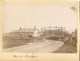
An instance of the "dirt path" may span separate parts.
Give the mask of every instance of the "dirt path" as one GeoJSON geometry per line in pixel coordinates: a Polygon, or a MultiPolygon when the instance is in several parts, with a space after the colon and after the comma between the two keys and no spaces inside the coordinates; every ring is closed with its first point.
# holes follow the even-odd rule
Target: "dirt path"
{"type": "Polygon", "coordinates": [[[55,41],[47,40],[43,42],[40,42],[30,43],[22,46],[9,48],[7,49],[3,49],[3,52],[10,52],[23,53],[48,53],[52,52],[62,46],[64,43],[60,41],[55,41]]]}

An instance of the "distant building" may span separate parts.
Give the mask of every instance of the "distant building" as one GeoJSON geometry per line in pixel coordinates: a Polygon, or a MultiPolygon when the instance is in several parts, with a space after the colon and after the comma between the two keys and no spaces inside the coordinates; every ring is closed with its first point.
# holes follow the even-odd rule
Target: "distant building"
{"type": "Polygon", "coordinates": [[[29,29],[22,29],[21,26],[19,30],[15,30],[8,33],[10,34],[7,36],[16,36],[25,37],[29,36],[38,37],[40,36],[40,33],[38,29],[37,30],[35,26],[33,29],[27,28],[29,29]]]}
{"type": "Polygon", "coordinates": [[[67,33],[66,32],[64,27],[46,27],[42,30],[44,31],[44,35],[47,36],[54,36],[52,37],[59,36],[63,36],[67,33]]]}

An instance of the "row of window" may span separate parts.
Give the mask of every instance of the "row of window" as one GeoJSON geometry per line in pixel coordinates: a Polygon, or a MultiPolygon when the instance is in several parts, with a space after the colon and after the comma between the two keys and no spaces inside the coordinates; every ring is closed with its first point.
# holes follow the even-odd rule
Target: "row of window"
{"type": "Polygon", "coordinates": [[[9,36],[27,36],[35,34],[31,32],[27,33],[28,32],[24,33],[9,33],[9,36]]]}

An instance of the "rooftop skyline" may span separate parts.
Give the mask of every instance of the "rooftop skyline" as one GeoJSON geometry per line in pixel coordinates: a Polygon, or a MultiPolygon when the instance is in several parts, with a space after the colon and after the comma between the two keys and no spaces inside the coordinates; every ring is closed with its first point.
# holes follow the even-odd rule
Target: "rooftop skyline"
{"type": "Polygon", "coordinates": [[[25,3],[18,4],[20,3],[14,4],[7,4],[7,2],[4,6],[4,15],[3,28],[4,32],[9,32],[13,30],[19,29],[20,27],[25,28],[33,28],[35,26],[39,29],[42,27],[50,27],[48,26],[55,27],[55,26],[62,27],[66,27],[64,28],[70,32],[74,31],[75,29],[76,27],[77,29],[77,15],[75,13],[70,7],[74,6],[74,4],[68,4],[66,3],[62,4],[64,3],[60,4],[52,4],[44,3],[46,4],[41,3],[37,4],[38,3],[29,3],[25,4],[27,3],[23,4],[25,3]]]}

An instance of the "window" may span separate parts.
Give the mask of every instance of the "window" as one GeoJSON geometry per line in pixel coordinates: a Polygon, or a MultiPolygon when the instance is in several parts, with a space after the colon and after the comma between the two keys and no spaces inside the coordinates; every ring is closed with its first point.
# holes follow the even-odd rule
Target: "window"
{"type": "Polygon", "coordinates": [[[23,34],[20,34],[20,36],[23,36],[23,34]]]}

